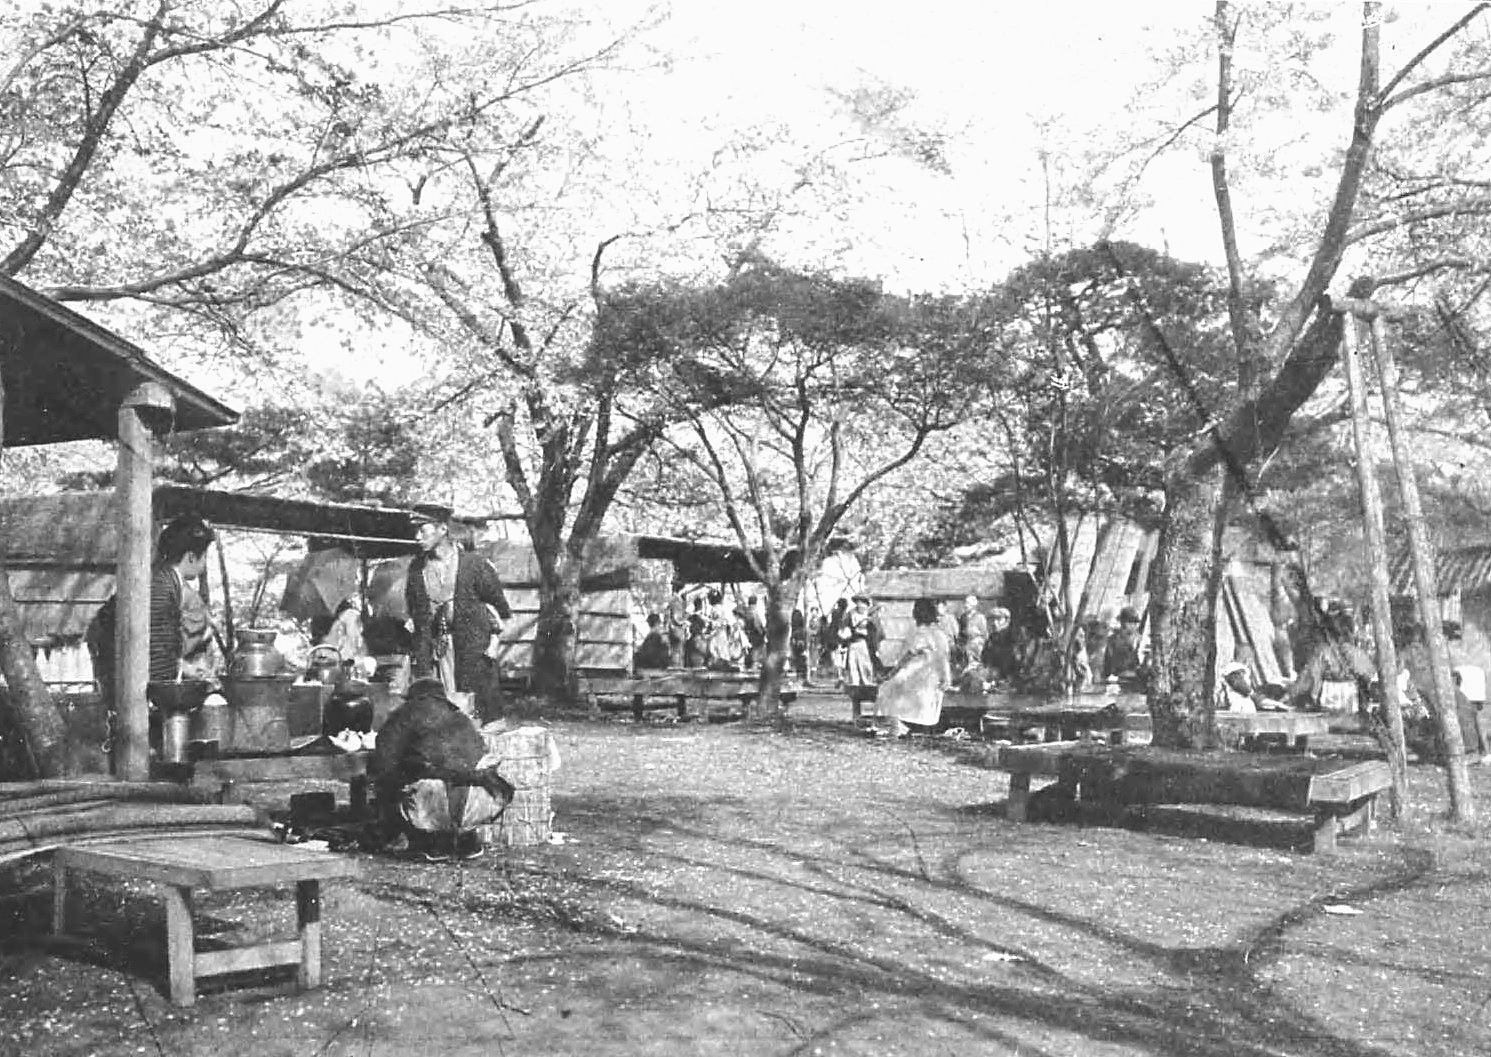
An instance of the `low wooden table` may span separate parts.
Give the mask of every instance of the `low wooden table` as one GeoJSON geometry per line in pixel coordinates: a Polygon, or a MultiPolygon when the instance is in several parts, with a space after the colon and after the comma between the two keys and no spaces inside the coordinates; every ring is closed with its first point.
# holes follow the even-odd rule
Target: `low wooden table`
{"type": "Polygon", "coordinates": [[[361,817],[366,811],[368,787],[368,766],[372,753],[368,749],[349,753],[307,754],[268,754],[257,756],[231,756],[199,760],[193,766],[192,785],[214,795],[219,801],[226,802],[233,798],[235,786],[240,783],[292,780],[344,781],[348,784],[350,809],[355,817],[361,817]]]}
{"type": "Polygon", "coordinates": [[[1314,816],[1311,833],[1314,851],[1332,850],[1339,834],[1369,830],[1375,821],[1378,796],[1391,787],[1391,772],[1386,761],[1323,760],[1304,756],[1267,757],[1254,754],[1104,746],[1087,740],[1001,747],[996,766],[1011,773],[1007,818],[1022,823],[1028,815],[1032,776],[1055,777],[1055,792],[1061,799],[1088,802],[1116,815],[1131,807],[1165,803],[1230,804],[1269,808],[1314,816]]]}
{"type": "Polygon", "coordinates": [[[61,848],[54,855],[53,932],[59,936],[65,933],[65,903],[70,872],[83,871],[162,885],[165,901],[169,996],[177,1006],[193,1006],[198,978],[240,971],[290,965],[298,966],[298,984],[307,990],[321,984],[320,881],[357,875],[356,862],[333,853],[247,837],[174,837],[61,848]],[[286,884],[296,884],[297,938],[215,951],[196,951],[193,917],[193,888],[215,891],[286,884]]]}

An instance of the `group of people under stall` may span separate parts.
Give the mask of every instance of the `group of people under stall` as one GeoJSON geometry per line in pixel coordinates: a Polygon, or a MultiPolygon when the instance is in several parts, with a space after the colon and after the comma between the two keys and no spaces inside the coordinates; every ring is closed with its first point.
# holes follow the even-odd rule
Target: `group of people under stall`
{"type": "MultiPolygon", "coordinates": [[[[496,643],[511,612],[498,574],[490,562],[452,537],[449,508],[425,506],[415,509],[417,553],[410,564],[405,589],[411,681],[403,698],[376,733],[369,768],[378,807],[370,842],[380,847],[421,851],[429,858],[472,857],[482,851],[477,829],[496,821],[513,797],[514,788],[502,775],[482,733],[505,727],[496,659],[496,643]]],[[[149,604],[149,678],[153,681],[200,679],[219,685],[229,659],[205,598],[194,582],[204,574],[216,532],[201,517],[180,516],[166,524],[157,538],[149,604]]],[[[368,659],[359,604],[343,604],[321,633],[322,644],[337,645],[338,656],[353,661],[368,659]]],[[[111,694],[114,680],[115,603],[113,598],[100,609],[88,632],[100,691],[111,694]]],[[[290,664],[304,661],[287,652],[290,664]]]]}
{"type": "MultiPolygon", "coordinates": [[[[1275,653],[1285,674],[1293,676],[1287,685],[1274,687],[1247,685],[1253,702],[1268,701],[1298,709],[1361,713],[1381,718],[1385,695],[1378,675],[1374,649],[1366,638],[1370,624],[1341,599],[1331,599],[1321,604],[1312,631],[1305,631],[1297,621],[1288,621],[1276,636],[1275,653]]],[[[1400,667],[1397,682],[1406,736],[1412,748],[1428,756],[1442,758],[1445,750],[1427,701],[1434,685],[1428,648],[1420,625],[1395,621],[1392,632],[1400,667]]],[[[1455,714],[1465,754],[1477,763],[1491,763],[1491,735],[1486,728],[1487,682],[1485,668],[1466,646],[1459,621],[1443,621],[1451,668],[1455,714]]]]}
{"type": "MultiPolygon", "coordinates": [[[[880,722],[870,729],[879,736],[906,737],[909,724],[933,726],[940,721],[942,696],[949,688],[984,693],[998,688],[1053,689],[1042,682],[1043,672],[1060,671],[1068,688],[1081,689],[1102,680],[1107,688],[1144,689],[1148,675],[1140,615],[1132,606],[1121,609],[1112,624],[1102,619],[1087,622],[1074,635],[1064,659],[1049,635],[1011,626],[1009,610],[997,605],[984,612],[977,598],[969,595],[955,615],[946,602],[923,597],[913,605],[913,626],[894,665],[887,666],[879,660],[879,614],[868,598],[858,595],[836,609],[828,624],[838,679],[850,697],[856,720],[871,704],[880,722]]],[[[1272,685],[1256,678],[1254,658],[1246,647],[1219,668],[1214,707],[1222,711],[1245,712],[1294,710],[1368,712],[1381,708],[1382,695],[1371,656],[1359,641],[1359,625],[1347,606],[1337,601],[1324,606],[1315,636],[1295,636],[1280,665],[1287,682],[1272,685]]],[[[1477,762],[1491,762],[1491,739],[1485,724],[1487,681],[1484,667],[1463,661],[1458,624],[1446,622],[1454,663],[1455,705],[1465,753],[1477,762]]],[[[1438,740],[1419,686],[1427,678],[1421,636],[1405,633],[1400,651],[1406,665],[1398,680],[1410,733],[1433,745],[1438,740]]],[[[1290,628],[1284,628],[1278,645],[1284,648],[1290,628]]]]}
{"type": "MultiPolygon", "coordinates": [[[[1333,599],[1322,604],[1312,633],[1303,631],[1298,622],[1289,621],[1279,628],[1272,648],[1286,682],[1272,685],[1256,679],[1252,653],[1244,647],[1233,660],[1219,667],[1215,709],[1239,712],[1304,710],[1383,717],[1384,696],[1372,647],[1363,640],[1367,626],[1343,600],[1333,599]]],[[[1420,627],[1394,625],[1395,649],[1401,663],[1397,681],[1405,730],[1411,748],[1440,759],[1445,753],[1425,693],[1433,684],[1428,653],[1420,627]]],[[[1484,666],[1472,662],[1462,643],[1461,626],[1452,620],[1443,623],[1450,654],[1455,714],[1464,752],[1474,763],[1491,763],[1491,739],[1486,720],[1487,680],[1484,666]]]]}
{"type": "Polygon", "coordinates": [[[767,637],[766,613],[761,599],[754,594],[731,601],[721,589],[714,588],[687,601],[683,594],[674,594],[666,610],[649,614],[647,618],[648,631],[633,653],[633,669],[701,668],[718,671],[741,671],[757,667],[763,658],[767,637]]]}
{"type": "MultiPolygon", "coordinates": [[[[970,594],[955,614],[947,601],[923,597],[912,603],[912,627],[894,664],[884,666],[873,643],[876,618],[868,597],[854,597],[840,637],[844,654],[842,676],[856,720],[871,701],[877,722],[868,729],[877,737],[909,738],[910,725],[933,727],[940,722],[943,697],[950,688],[978,694],[1008,688],[1037,688],[1044,672],[1062,670],[1061,653],[1052,640],[1048,625],[1012,624],[1010,609],[998,604],[985,611],[977,597],[970,594]]],[[[1130,607],[1118,614],[1118,625],[1102,637],[1101,654],[1081,654],[1085,665],[1096,663],[1106,679],[1131,683],[1144,675],[1139,615],[1130,607]]]]}

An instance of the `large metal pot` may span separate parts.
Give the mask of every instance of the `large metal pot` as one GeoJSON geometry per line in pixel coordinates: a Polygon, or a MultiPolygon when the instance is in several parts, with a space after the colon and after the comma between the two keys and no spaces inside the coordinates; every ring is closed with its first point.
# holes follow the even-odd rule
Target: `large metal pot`
{"type": "Polygon", "coordinates": [[[279,677],[283,672],[285,664],[284,656],[274,646],[276,632],[272,629],[250,629],[239,632],[239,644],[229,665],[228,674],[234,679],[279,677]]]}
{"type": "Polygon", "coordinates": [[[237,752],[282,752],[290,749],[290,735],[288,721],[289,703],[293,676],[286,675],[275,678],[249,678],[224,680],[223,690],[230,709],[231,750],[237,752]]]}

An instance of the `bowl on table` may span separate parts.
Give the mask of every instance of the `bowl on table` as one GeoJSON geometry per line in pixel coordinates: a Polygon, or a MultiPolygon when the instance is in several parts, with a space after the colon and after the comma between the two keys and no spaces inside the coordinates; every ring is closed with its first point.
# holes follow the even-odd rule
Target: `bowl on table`
{"type": "Polygon", "coordinates": [[[183,680],[161,680],[151,681],[147,684],[146,691],[147,700],[163,712],[189,712],[200,707],[210,692],[212,684],[208,680],[194,679],[183,680]]]}

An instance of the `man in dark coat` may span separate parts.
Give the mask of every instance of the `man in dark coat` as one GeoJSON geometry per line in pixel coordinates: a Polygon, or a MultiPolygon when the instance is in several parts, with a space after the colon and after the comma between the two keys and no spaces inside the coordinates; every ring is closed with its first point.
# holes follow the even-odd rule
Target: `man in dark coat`
{"type": "Polygon", "coordinates": [[[418,518],[417,537],[421,550],[410,564],[405,586],[406,604],[413,628],[411,675],[439,677],[448,692],[473,693],[476,714],[485,722],[501,715],[499,672],[489,648],[502,627],[493,620],[492,611],[504,622],[512,616],[496,569],[483,556],[461,549],[450,536],[449,508],[424,506],[415,508],[418,518]]]}
{"type": "Polygon", "coordinates": [[[493,769],[477,769],[486,752],[485,742],[472,721],[449,700],[438,680],[423,677],[411,684],[404,703],[390,713],[378,733],[368,771],[374,786],[381,837],[386,841],[416,833],[445,833],[457,839],[457,851],[465,856],[480,852],[473,829],[494,820],[512,799],[514,788],[493,769]]]}

